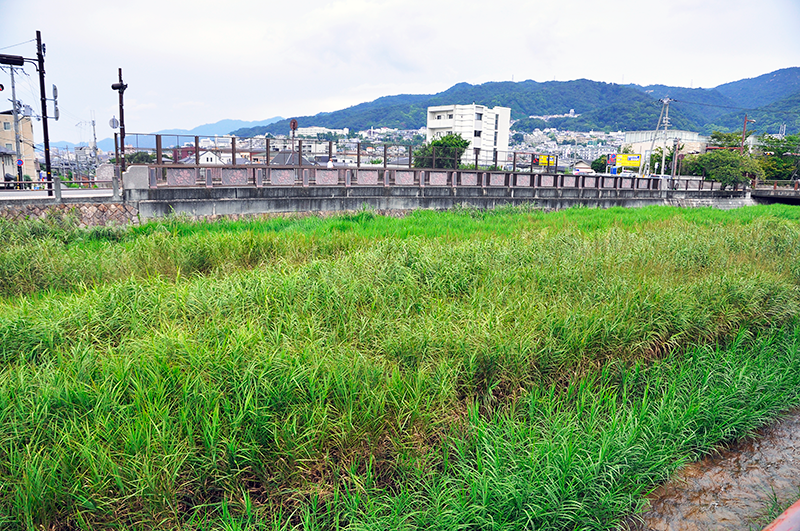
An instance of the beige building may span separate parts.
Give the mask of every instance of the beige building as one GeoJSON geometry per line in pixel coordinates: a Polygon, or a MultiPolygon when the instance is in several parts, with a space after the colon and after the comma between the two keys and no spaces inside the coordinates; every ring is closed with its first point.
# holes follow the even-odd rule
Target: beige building
{"type": "Polygon", "coordinates": [[[651,149],[663,148],[666,146],[667,150],[671,149],[676,138],[682,147],[680,153],[688,154],[693,153],[704,153],[708,140],[708,138],[696,132],[677,130],[667,130],[666,133],[662,130],[656,131],[630,131],[625,133],[623,145],[631,147],[633,153],[638,154],[642,154],[646,158],[651,149]]]}
{"type": "MultiPolygon", "coordinates": [[[[36,160],[34,146],[33,128],[31,118],[18,115],[19,119],[20,149],[23,162],[22,171],[23,175],[29,175],[32,179],[36,179],[37,171],[36,160]]],[[[0,148],[15,153],[15,138],[13,112],[9,110],[0,112],[0,148]]]]}

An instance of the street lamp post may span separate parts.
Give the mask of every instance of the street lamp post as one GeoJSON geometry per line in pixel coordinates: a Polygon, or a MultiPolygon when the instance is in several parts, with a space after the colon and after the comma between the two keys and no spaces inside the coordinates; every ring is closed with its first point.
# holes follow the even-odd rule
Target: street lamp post
{"type": "Polygon", "coordinates": [[[121,155],[120,157],[121,171],[125,171],[125,133],[124,110],[124,105],[123,98],[124,92],[128,85],[123,83],[122,68],[119,68],[119,82],[111,85],[111,89],[118,91],[119,95],[120,128],[121,146],[121,155]]]}

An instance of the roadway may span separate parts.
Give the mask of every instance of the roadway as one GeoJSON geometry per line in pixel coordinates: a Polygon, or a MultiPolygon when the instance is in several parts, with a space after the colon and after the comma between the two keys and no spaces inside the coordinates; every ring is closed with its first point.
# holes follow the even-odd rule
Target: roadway
{"type": "MultiPolygon", "coordinates": [[[[109,188],[88,189],[72,188],[62,187],[61,194],[63,199],[72,198],[101,198],[112,197],[114,191],[109,188]]],[[[21,190],[6,189],[0,188],[0,200],[39,200],[48,198],[48,192],[46,189],[38,190],[29,190],[25,189],[21,190]]]]}

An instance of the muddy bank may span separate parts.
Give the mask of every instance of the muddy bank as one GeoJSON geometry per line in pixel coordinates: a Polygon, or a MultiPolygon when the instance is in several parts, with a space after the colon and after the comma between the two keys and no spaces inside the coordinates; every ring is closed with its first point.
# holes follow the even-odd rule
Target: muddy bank
{"type": "Polygon", "coordinates": [[[629,529],[655,531],[736,530],[760,529],[765,524],[764,517],[776,502],[788,506],[800,497],[800,409],[787,415],[780,421],[760,431],[757,436],[734,444],[703,460],[684,467],[668,482],[655,491],[650,498],[650,507],[641,515],[641,522],[631,522],[629,529]]]}

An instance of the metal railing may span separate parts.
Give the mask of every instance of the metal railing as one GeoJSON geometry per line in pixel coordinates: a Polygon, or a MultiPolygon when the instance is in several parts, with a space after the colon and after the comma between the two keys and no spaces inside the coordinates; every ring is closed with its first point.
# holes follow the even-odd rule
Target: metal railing
{"type": "Polygon", "coordinates": [[[788,190],[792,190],[796,191],[800,190],[800,181],[796,180],[760,180],[755,183],[755,188],[759,189],[788,190]]]}
{"type": "Polygon", "coordinates": [[[357,167],[331,167],[321,166],[253,164],[247,165],[181,165],[149,164],[148,168],[149,188],[172,187],[203,187],[207,188],[239,186],[249,187],[376,186],[457,187],[510,187],[636,190],[711,191],[722,189],[720,184],[697,177],[671,179],[652,176],[593,174],[564,174],[521,171],[393,167],[371,167],[364,165],[357,167]]]}
{"type": "Polygon", "coordinates": [[[557,170],[558,156],[529,152],[469,149],[459,154],[454,148],[446,146],[432,146],[423,150],[423,144],[401,143],[383,143],[350,139],[341,139],[334,141],[299,138],[266,138],[208,137],[177,135],[134,134],[126,134],[126,146],[124,152],[117,143],[115,150],[117,161],[121,161],[121,155],[125,156],[127,165],[143,162],[166,166],[205,165],[239,166],[254,164],[270,165],[311,166],[325,165],[330,160],[337,166],[358,167],[426,167],[440,169],[501,169],[513,171],[524,170],[547,172],[557,170]]]}
{"type": "Polygon", "coordinates": [[[88,181],[83,179],[73,180],[63,180],[58,176],[53,176],[52,181],[25,180],[21,181],[16,180],[4,181],[0,184],[0,197],[8,199],[31,198],[31,197],[42,198],[51,197],[59,201],[65,196],[81,197],[88,198],[109,196],[115,198],[120,198],[121,185],[116,174],[113,179],[95,179],[88,181]]]}

